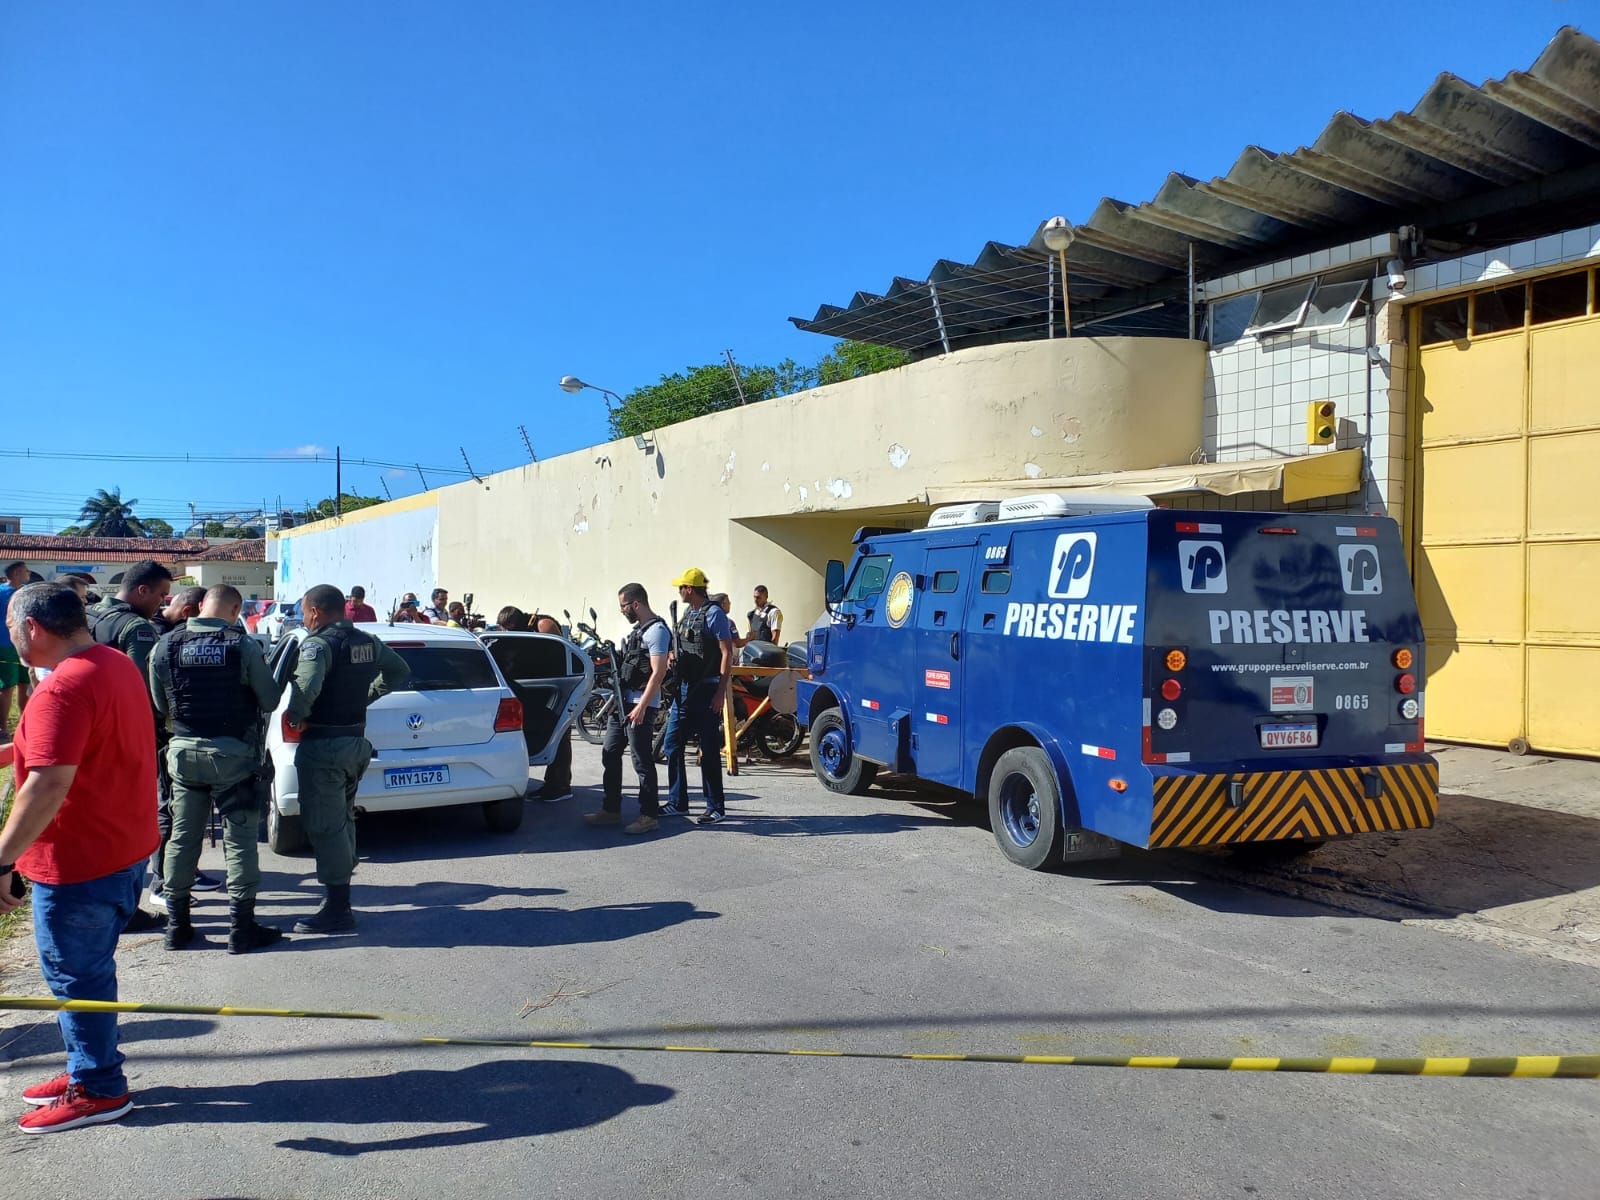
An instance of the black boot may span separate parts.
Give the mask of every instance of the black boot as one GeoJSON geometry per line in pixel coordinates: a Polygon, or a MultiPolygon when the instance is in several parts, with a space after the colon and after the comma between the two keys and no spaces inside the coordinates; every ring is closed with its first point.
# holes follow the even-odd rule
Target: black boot
{"type": "Polygon", "coordinates": [[[351,884],[340,885],[328,885],[326,898],[320,909],[311,916],[297,921],[293,929],[297,933],[309,933],[326,934],[355,931],[356,924],[350,903],[351,884]]]}
{"type": "Polygon", "coordinates": [[[170,894],[167,898],[168,910],[168,918],[165,939],[165,949],[170,950],[178,950],[186,948],[196,941],[198,936],[191,922],[191,896],[185,895],[181,898],[170,894]]]}
{"type": "Polygon", "coordinates": [[[231,928],[228,943],[229,954],[240,954],[271,945],[279,941],[283,936],[282,931],[276,927],[261,925],[255,922],[255,898],[230,901],[231,928]]]}

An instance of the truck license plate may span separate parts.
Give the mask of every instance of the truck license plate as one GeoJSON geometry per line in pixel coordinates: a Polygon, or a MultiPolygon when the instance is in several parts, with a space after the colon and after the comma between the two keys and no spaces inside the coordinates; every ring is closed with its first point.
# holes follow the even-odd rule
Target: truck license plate
{"type": "Polygon", "coordinates": [[[384,790],[393,790],[426,787],[448,784],[450,780],[449,766],[437,765],[398,769],[385,769],[384,774],[384,790]]]}
{"type": "Polygon", "coordinates": [[[1318,746],[1318,730],[1316,724],[1273,724],[1260,727],[1260,744],[1262,748],[1313,747],[1318,746]]]}

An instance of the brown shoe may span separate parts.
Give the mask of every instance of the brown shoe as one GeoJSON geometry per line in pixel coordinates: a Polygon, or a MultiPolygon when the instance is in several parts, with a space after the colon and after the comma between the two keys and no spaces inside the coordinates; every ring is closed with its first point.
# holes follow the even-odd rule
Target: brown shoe
{"type": "Polygon", "coordinates": [[[643,834],[655,831],[659,824],[657,818],[646,815],[640,815],[636,820],[625,826],[623,833],[632,835],[643,834]]]}
{"type": "Polygon", "coordinates": [[[619,813],[610,812],[602,809],[602,810],[584,815],[583,820],[589,826],[616,825],[621,823],[621,817],[619,813]]]}

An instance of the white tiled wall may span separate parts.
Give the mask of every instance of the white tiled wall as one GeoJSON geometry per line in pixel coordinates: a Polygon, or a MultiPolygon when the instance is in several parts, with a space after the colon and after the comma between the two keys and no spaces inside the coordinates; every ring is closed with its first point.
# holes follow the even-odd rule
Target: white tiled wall
{"type": "Polygon", "coordinates": [[[1407,271],[1408,284],[1404,294],[1409,300],[1438,292],[1445,292],[1600,256],[1600,224],[1518,243],[1495,250],[1411,268],[1407,271]]]}

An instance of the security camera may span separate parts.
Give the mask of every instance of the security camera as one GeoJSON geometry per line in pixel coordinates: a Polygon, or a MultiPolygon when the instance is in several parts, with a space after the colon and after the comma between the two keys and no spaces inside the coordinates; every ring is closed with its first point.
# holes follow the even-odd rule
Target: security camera
{"type": "Polygon", "coordinates": [[[1400,258],[1392,258],[1385,264],[1388,275],[1388,284],[1393,291],[1403,291],[1408,283],[1405,271],[1405,265],[1400,258]]]}

